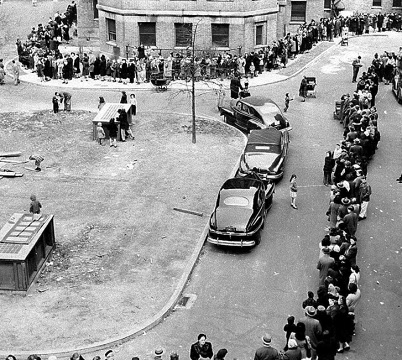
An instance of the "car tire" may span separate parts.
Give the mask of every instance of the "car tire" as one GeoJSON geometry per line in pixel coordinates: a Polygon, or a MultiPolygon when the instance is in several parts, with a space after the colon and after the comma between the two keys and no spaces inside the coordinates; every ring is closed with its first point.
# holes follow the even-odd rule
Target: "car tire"
{"type": "Polygon", "coordinates": [[[261,241],[261,231],[260,231],[256,234],[255,245],[255,246],[259,245],[261,241]]]}

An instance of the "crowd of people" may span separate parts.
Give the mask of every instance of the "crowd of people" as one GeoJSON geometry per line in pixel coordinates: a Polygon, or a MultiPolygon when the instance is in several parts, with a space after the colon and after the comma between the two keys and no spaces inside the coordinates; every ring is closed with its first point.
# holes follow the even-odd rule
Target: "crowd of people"
{"type": "Polygon", "coordinates": [[[356,14],[348,17],[338,16],[311,21],[300,25],[295,34],[288,33],[284,38],[274,41],[268,46],[257,51],[241,54],[228,51],[216,52],[205,50],[197,53],[193,60],[191,52],[177,53],[172,51],[168,56],[162,56],[160,51],[140,45],[134,49],[132,58],[113,59],[104,55],[96,55],[91,52],[80,54],[76,53],[62,54],[58,47],[60,42],[70,42],[70,29],[75,26],[77,13],[75,1],[68,7],[65,13],[57,13],[45,25],[41,24],[33,28],[25,44],[17,39],[17,49],[20,62],[26,67],[35,71],[42,81],[49,81],[54,78],[66,83],[74,78],[81,78],[82,81],[91,79],[95,80],[117,82],[128,84],[147,82],[151,82],[153,78],[164,78],[172,80],[190,80],[194,74],[196,81],[203,80],[232,78],[236,73],[242,77],[256,77],[264,71],[270,71],[279,67],[286,67],[288,61],[309,50],[320,41],[331,41],[345,33],[350,33],[358,35],[372,31],[386,31],[393,30],[400,31],[401,25],[401,15],[392,13],[386,14],[356,14]]]}

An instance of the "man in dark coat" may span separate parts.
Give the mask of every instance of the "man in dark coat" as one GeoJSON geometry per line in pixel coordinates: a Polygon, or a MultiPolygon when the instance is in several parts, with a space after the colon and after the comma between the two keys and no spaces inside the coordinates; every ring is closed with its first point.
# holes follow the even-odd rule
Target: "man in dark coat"
{"type": "Polygon", "coordinates": [[[230,83],[231,97],[231,98],[235,99],[238,99],[240,90],[243,90],[243,86],[241,85],[240,78],[239,76],[235,76],[231,81],[230,83]]]}
{"type": "Polygon", "coordinates": [[[272,337],[268,334],[267,334],[262,337],[263,345],[263,346],[257,349],[255,353],[254,360],[279,360],[279,351],[274,348],[271,345],[272,337]]]}

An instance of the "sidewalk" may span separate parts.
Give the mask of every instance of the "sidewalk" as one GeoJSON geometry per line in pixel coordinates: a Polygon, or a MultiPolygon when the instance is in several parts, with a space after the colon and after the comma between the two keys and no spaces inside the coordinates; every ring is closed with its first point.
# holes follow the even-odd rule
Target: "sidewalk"
{"type": "MultiPolygon", "coordinates": [[[[127,84],[89,79],[75,78],[70,81],[66,84],[62,84],[62,80],[53,80],[42,82],[35,72],[24,69],[21,73],[20,78],[21,82],[24,82],[47,87],[57,87],[61,89],[93,89],[116,90],[126,90],[131,91],[146,90],[144,91],[156,90],[152,83],[127,84]]],[[[305,69],[308,64],[313,61],[327,50],[338,43],[340,39],[336,39],[336,42],[321,42],[312,48],[310,52],[296,56],[297,58],[289,61],[286,68],[281,68],[268,72],[266,71],[253,78],[249,78],[249,85],[251,88],[283,81],[298,74],[305,69]]],[[[222,84],[225,90],[230,90],[230,80],[226,80],[212,79],[214,80],[196,82],[196,90],[200,91],[215,90],[219,89],[222,84]]],[[[187,82],[182,80],[177,80],[169,83],[168,90],[185,90],[191,88],[191,82],[187,82]]],[[[78,48],[64,46],[63,51],[67,53],[72,52],[78,52],[78,48]]],[[[9,68],[9,61],[5,66],[9,68]]]]}

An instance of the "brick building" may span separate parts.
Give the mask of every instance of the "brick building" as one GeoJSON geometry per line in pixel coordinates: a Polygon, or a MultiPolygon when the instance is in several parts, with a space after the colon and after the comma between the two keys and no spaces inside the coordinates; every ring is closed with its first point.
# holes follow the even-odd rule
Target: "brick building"
{"type": "Polygon", "coordinates": [[[84,46],[89,37],[95,36],[98,30],[101,53],[125,56],[131,56],[131,49],[141,44],[162,49],[162,53],[186,49],[191,43],[191,35],[196,28],[195,48],[213,52],[221,50],[240,51],[250,51],[268,44],[277,37],[278,0],[138,0],[134,1],[126,0],[80,0],[78,4],[78,24],[80,44],[84,46]]]}
{"type": "Polygon", "coordinates": [[[186,49],[191,43],[191,35],[197,27],[195,49],[211,52],[223,50],[249,52],[269,44],[275,39],[283,36],[288,32],[294,33],[299,25],[310,20],[329,16],[335,7],[351,12],[355,11],[368,13],[389,12],[400,12],[402,8],[402,0],[134,0],[78,0],[78,33],[81,46],[86,46],[97,39],[102,53],[130,58],[133,53],[132,49],[142,43],[146,46],[151,46],[161,50],[162,54],[186,49]]]}

